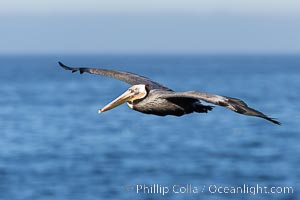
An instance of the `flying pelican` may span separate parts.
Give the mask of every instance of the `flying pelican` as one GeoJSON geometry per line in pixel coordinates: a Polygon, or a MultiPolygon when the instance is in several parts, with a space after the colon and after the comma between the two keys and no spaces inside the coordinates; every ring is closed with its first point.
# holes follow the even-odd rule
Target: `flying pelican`
{"type": "Polygon", "coordinates": [[[59,65],[65,69],[74,72],[80,71],[80,75],[85,72],[100,75],[106,76],[120,80],[132,85],[129,89],[117,98],[99,110],[99,114],[114,108],[126,102],[131,109],[147,114],[152,114],[160,116],[172,115],[179,116],[195,112],[202,113],[206,113],[212,110],[214,106],[204,105],[200,102],[203,101],[220,106],[225,107],[233,111],[244,115],[260,117],[270,121],[278,125],[282,124],[273,118],[271,118],[261,112],[249,107],[246,103],[239,99],[196,91],[175,92],[161,84],[151,80],[149,78],[128,72],[104,69],[86,68],[85,67],[79,68],[75,68],[67,66],[60,62],[59,65]]]}

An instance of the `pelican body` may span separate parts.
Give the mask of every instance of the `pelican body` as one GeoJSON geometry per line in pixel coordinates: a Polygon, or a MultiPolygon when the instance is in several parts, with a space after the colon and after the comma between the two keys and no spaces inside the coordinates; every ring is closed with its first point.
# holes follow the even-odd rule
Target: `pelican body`
{"type": "Polygon", "coordinates": [[[193,112],[206,112],[213,108],[210,106],[205,106],[201,104],[199,100],[191,98],[180,98],[170,99],[160,98],[164,95],[172,95],[173,93],[172,91],[155,89],[151,90],[148,87],[148,85],[134,85],[128,90],[109,104],[103,108],[99,110],[99,113],[104,112],[113,108],[127,101],[128,106],[132,109],[146,114],[152,114],[162,116],[170,115],[181,116],[185,114],[189,114],[193,112]],[[141,96],[134,96],[139,94],[141,96]]]}
{"type": "Polygon", "coordinates": [[[229,109],[237,113],[245,115],[263,118],[280,126],[280,122],[250,107],[243,101],[239,99],[196,91],[179,92],[175,92],[165,86],[146,77],[131,73],[113,70],[103,69],[87,68],[85,67],[75,68],[67,66],[60,62],[59,65],[65,69],[74,72],[78,71],[82,74],[84,72],[106,76],[118,79],[132,85],[130,88],[121,95],[98,111],[100,113],[110,110],[126,102],[131,109],[147,114],[151,114],[161,116],[171,115],[180,116],[194,112],[201,113],[206,113],[212,110],[214,106],[207,105],[203,105],[201,101],[228,108],[229,109]]]}

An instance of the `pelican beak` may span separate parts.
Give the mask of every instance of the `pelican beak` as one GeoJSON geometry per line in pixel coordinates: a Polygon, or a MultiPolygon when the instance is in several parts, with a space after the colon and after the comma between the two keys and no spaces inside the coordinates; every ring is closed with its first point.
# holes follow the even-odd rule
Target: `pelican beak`
{"type": "Polygon", "coordinates": [[[98,113],[101,114],[103,112],[107,111],[116,107],[122,104],[131,100],[135,97],[135,93],[133,92],[134,91],[128,90],[125,92],[117,98],[111,102],[101,109],[98,110],[98,113]]]}

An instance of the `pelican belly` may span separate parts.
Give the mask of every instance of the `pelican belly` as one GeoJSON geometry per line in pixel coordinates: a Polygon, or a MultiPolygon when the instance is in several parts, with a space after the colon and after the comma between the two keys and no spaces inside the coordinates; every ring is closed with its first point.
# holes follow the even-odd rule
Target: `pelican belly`
{"type": "Polygon", "coordinates": [[[138,100],[133,101],[132,103],[128,103],[128,106],[132,108],[134,110],[147,114],[152,114],[162,116],[170,115],[181,116],[185,114],[189,114],[195,112],[201,112],[199,113],[206,112],[212,109],[210,106],[205,106],[200,103],[198,99],[190,98],[171,98],[167,99],[161,97],[166,93],[173,93],[173,92],[161,90],[152,90],[148,95],[146,98],[138,100]]]}
{"type": "Polygon", "coordinates": [[[146,103],[141,101],[141,102],[135,104],[131,104],[133,110],[134,110],[147,114],[152,114],[161,116],[172,115],[181,116],[186,113],[185,112],[183,108],[164,99],[155,99],[155,101],[149,101],[146,103]]]}
{"type": "Polygon", "coordinates": [[[147,96],[146,98],[140,100],[136,100],[132,102],[133,103],[128,102],[128,106],[134,110],[147,114],[152,114],[162,116],[170,115],[181,116],[188,113],[187,112],[187,111],[192,112],[183,107],[175,102],[170,101],[166,99],[159,97],[161,96],[161,92],[168,92],[170,91],[152,90],[147,96]]]}

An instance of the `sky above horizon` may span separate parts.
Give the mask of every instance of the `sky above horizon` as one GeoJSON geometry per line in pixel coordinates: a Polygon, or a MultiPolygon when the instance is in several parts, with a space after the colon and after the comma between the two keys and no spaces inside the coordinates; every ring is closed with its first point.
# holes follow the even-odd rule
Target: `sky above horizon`
{"type": "Polygon", "coordinates": [[[12,1],[1,2],[0,11],[1,36],[0,41],[0,53],[4,54],[19,53],[300,53],[300,1],[294,0],[254,0],[250,1],[230,0],[207,0],[203,1],[195,0],[154,0],[150,1],[130,0],[113,0],[109,1],[93,0],[67,0],[63,1],[53,0],[36,1],[32,0],[23,1],[19,0],[10,0],[12,1]]]}
{"type": "Polygon", "coordinates": [[[143,1],[139,0],[109,0],[111,1],[103,0],[66,0],[62,1],[58,0],[45,0],[41,1],[31,0],[11,0],[2,2],[1,1],[0,12],[2,14],[20,14],[25,13],[29,14],[62,13],[100,13],[98,12],[107,13],[146,13],[160,12],[173,13],[195,13],[193,14],[216,12],[250,13],[257,14],[276,14],[274,15],[282,14],[286,15],[295,14],[299,14],[300,1],[296,0],[232,0],[152,0],[147,0],[143,1]]]}

